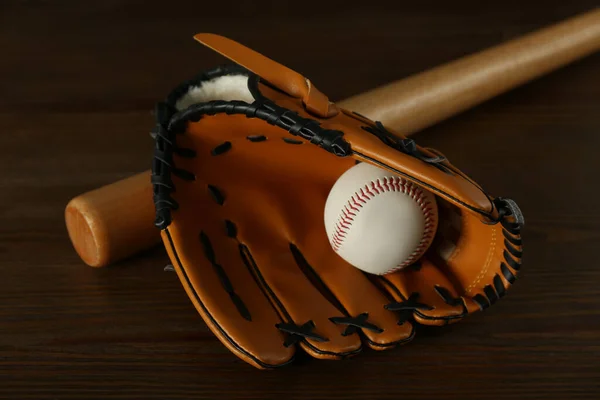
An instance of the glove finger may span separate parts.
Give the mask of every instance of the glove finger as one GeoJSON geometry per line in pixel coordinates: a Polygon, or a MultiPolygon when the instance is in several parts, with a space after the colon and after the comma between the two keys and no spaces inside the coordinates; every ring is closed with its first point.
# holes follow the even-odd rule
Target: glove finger
{"type": "MultiPolygon", "coordinates": [[[[225,237],[224,233],[215,233],[207,230],[194,232],[179,229],[176,223],[163,232],[163,237],[171,259],[179,261],[173,265],[188,295],[209,327],[222,342],[236,355],[247,362],[259,368],[266,368],[284,365],[292,360],[295,348],[283,346],[284,335],[274,327],[281,321],[277,313],[263,293],[242,261],[237,242],[233,239],[225,237]]],[[[184,226],[199,226],[193,223],[184,226]]]]}
{"type": "Polygon", "coordinates": [[[247,263],[249,267],[283,317],[284,322],[277,325],[280,330],[288,334],[285,343],[286,347],[297,342],[308,354],[316,358],[329,359],[337,359],[357,354],[361,349],[361,340],[357,333],[343,335],[345,328],[332,322],[330,318],[344,316],[310,281],[304,274],[296,262],[289,246],[278,245],[271,241],[268,248],[254,237],[246,241],[247,249],[247,263]]]}
{"type": "Polygon", "coordinates": [[[438,267],[425,257],[419,263],[396,272],[384,276],[380,278],[389,292],[394,297],[395,303],[388,304],[388,309],[399,311],[404,319],[414,318],[417,322],[427,325],[444,325],[459,321],[466,313],[465,307],[450,281],[438,267]]]}
{"type": "Polygon", "coordinates": [[[349,264],[340,257],[332,250],[324,228],[315,229],[314,234],[305,236],[302,241],[298,241],[298,247],[292,247],[298,263],[302,268],[307,276],[314,276],[313,281],[321,285],[323,291],[328,292],[340,305],[345,312],[346,316],[333,319],[334,322],[345,327],[344,334],[355,332],[360,329],[368,345],[375,350],[382,350],[412,340],[414,333],[414,327],[410,322],[400,321],[396,313],[385,308],[390,302],[390,298],[367,277],[363,272],[349,264]]]}
{"type": "MultiPolygon", "coordinates": [[[[184,135],[181,139],[182,146],[193,148],[199,153],[208,156],[195,158],[194,162],[207,162],[202,167],[194,169],[202,172],[195,183],[196,190],[184,192],[188,187],[177,190],[182,202],[192,200],[187,206],[191,209],[199,208],[222,221],[228,220],[236,226],[235,235],[242,249],[242,259],[252,279],[246,278],[246,283],[256,283],[283,320],[268,326],[282,336],[276,340],[277,345],[292,349],[296,343],[313,356],[319,358],[340,358],[357,353],[362,348],[359,334],[342,336],[344,328],[333,323],[328,318],[344,315],[316,289],[298,267],[290,250],[288,242],[280,236],[286,231],[286,217],[298,213],[289,206],[298,200],[297,193],[285,190],[274,192],[273,185],[289,185],[289,175],[297,172],[293,167],[306,157],[291,158],[297,163],[284,163],[279,167],[289,169],[290,174],[279,173],[286,178],[283,183],[273,179],[273,175],[265,170],[271,167],[262,161],[256,149],[261,148],[267,154],[267,149],[277,149],[277,155],[292,147],[283,140],[263,140],[256,143],[246,137],[252,122],[258,126],[255,131],[263,133],[268,130],[270,139],[277,136],[278,132],[270,130],[255,120],[239,119],[238,131],[231,127],[234,133],[227,137],[230,150],[225,153],[214,151],[223,143],[222,128],[218,121],[208,118],[203,120],[202,131],[195,135],[184,135]],[[198,187],[208,187],[213,198],[206,204],[199,202],[205,199],[196,193],[198,187]],[[233,164],[229,161],[234,154],[238,160],[254,160],[257,162],[240,165],[233,164]],[[271,208],[258,211],[251,206],[252,202],[265,205],[270,204],[271,208]],[[268,212],[271,218],[263,218],[268,212]],[[214,208],[215,200],[219,206],[214,208]],[[192,139],[196,143],[187,143],[192,139]]],[[[296,146],[299,153],[310,151],[309,146],[296,146]]],[[[227,253],[240,254],[237,250],[226,250],[227,253]]],[[[198,125],[191,125],[189,130],[200,129],[198,125]]],[[[182,159],[181,168],[189,168],[182,159]]]]}

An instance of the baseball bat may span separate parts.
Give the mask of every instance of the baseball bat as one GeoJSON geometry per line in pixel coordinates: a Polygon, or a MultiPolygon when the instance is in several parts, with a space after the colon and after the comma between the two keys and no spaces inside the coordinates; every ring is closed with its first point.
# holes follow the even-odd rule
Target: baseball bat
{"type": "MultiPolygon", "coordinates": [[[[402,80],[396,81],[337,103],[341,107],[358,112],[374,120],[380,121],[393,130],[409,135],[534,79],[577,60],[600,49],[600,7],[593,10],[538,31],[402,80]]],[[[66,226],[74,248],[85,263],[95,267],[106,266],[160,243],[159,230],[153,226],[154,213],[150,172],[147,171],[78,196],[69,202],[65,211],[66,226]]]]}

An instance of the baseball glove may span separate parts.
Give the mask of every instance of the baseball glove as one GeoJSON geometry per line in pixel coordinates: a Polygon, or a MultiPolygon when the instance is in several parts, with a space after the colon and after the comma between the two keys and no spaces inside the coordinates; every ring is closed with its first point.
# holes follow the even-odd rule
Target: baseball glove
{"type": "Polygon", "coordinates": [[[215,335],[235,354],[257,368],[277,367],[291,362],[298,347],[319,359],[339,359],[357,354],[364,344],[381,351],[412,340],[416,324],[446,325],[495,303],[513,283],[521,264],[522,249],[520,231],[524,219],[513,200],[491,196],[452,164],[441,153],[416,145],[414,141],[390,131],[381,124],[336,106],[301,75],[229,39],[211,34],[198,34],[194,38],[238,64],[213,69],[179,86],[157,107],[152,181],[156,208],[156,222],[173,265],[193,304],[215,335]],[[401,177],[403,185],[412,185],[434,193],[439,209],[439,223],[434,242],[423,257],[410,266],[384,276],[368,275],[348,264],[334,252],[324,226],[323,211],[329,191],[340,175],[359,162],[369,163],[401,177]]]}

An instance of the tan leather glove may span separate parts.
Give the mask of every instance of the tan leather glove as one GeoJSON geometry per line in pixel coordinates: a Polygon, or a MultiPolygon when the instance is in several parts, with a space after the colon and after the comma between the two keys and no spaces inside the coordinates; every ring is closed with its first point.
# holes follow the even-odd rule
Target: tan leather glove
{"type": "Polygon", "coordinates": [[[304,77],[227,38],[201,33],[195,39],[233,60],[239,66],[215,68],[178,87],[157,108],[156,142],[152,179],[158,226],[173,265],[192,302],[215,335],[236,355],[260,369],[289,364],[299,346],[315,358],[338,359],[359,353],[363,342],[375,350],[387,349],[413,339],[415,323],[441,325],[460,320],[465,315],[492,305],[513,284],[521,262],[521,214],[514,201],[492,197],[445,159],[439,152],[417,146],[414,141],[388,131],[384,126],[334,105],[304,77]],[[434,242],[425,256],[409,267],[384,276],[368,275],[346,263],[334,252],[324,227],[323,214],[327,194],[339,176],[358,162],[370,163],[401,177],[405,183],[433,192],[439,207],[439,225],[434,242]]]}

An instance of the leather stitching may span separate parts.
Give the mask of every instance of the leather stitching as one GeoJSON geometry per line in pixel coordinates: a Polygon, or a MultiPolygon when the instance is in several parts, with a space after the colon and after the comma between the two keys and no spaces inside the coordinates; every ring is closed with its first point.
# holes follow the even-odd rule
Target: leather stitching
{"type": "Polygon", "coordinates": [[[496,243],[497,229],[494,228],[492,232],[491,244],[487,259],[483,269],[481,271],[474,282],[470,285],[466,289],[465,293],[470,295],[474,287],[478,285],[483,278],[487,272],[491,263],[496,247],[496,243]]]}

